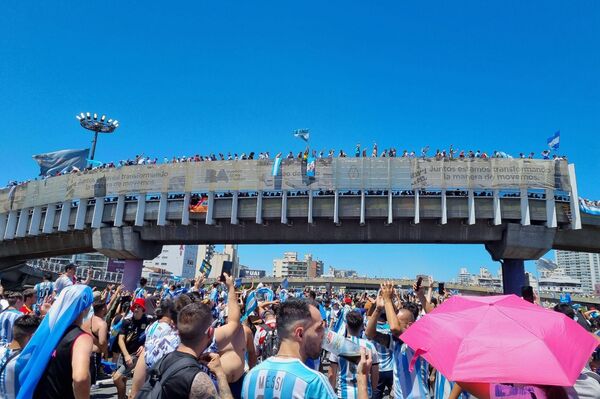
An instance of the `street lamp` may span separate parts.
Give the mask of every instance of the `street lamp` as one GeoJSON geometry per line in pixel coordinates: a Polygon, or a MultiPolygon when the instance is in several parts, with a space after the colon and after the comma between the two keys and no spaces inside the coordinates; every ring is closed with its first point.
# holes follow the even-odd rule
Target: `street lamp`
{"type": "Polygon", "coordinates": [[[100,133],[113,133],[119,125],[119,121],[110,119],[106,120],[106,115],[102,115],[100,119],[98,119],[98,114],[95,113],[92,115],[88,112],[84,114],[83,112],[75,116],[79,121],[81,126],[86,129],[94,132],[94,138],[92,142],[92,146],[90,154],[90,160],[94,160],[95,151],[98,135],[100,133]]]}

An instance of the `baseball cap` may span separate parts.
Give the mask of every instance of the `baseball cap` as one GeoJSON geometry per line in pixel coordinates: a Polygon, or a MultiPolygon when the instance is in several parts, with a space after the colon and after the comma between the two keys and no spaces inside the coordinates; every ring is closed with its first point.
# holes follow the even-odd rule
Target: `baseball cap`
{"type": "Polygon", "coordinates": [[[140,307],[145,311],[145,299],[143,298],[136,298],[134,302],[132,304],[130,309],[133,311],[136,305],[140,307]]]}

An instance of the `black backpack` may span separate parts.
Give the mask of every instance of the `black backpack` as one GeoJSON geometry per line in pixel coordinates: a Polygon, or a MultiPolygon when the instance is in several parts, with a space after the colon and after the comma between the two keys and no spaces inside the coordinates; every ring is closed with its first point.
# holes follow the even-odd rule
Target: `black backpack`
{"type": "Polygon", "coordinates": [[[178,373],[188,368],[196,368],[200,371],[205,371],[205,368],[194,359],[186,356],[179,359],[161,372],[161,367],[164,361],[167,356],[163,356],[149,371],[144,385],[140,390],[135,399],[155,399],[168,398],[163,388],[163,384],[178,373]]]}
{"type": "Polygon", "coordinates": [[[260,360],[263,361],[270,357],[278,353],[280,341],[276,330],[272,328],[265,324],[261,327],[266,330],[266,334],[265,339],[261,351],[260,360]]]}

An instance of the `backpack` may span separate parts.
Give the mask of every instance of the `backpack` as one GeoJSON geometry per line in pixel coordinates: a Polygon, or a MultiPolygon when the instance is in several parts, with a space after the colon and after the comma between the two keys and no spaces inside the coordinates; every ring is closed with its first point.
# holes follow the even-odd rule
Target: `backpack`
{"type": "Polygon", "coordinates": [[[265,339],[262,346],[261,355],[261,361],[263,361],[270,357],[275,355],[278,352],[280,341],[276,330],[273,329],[266,324],[261,327],[266,331],[265,339]]]}
{"type": "Polygon", "coordinates": [[[156,399],[167,398],[167,396],[163,389],[163,383],[167,381],[174,376],[185,369],[190,368],[196,368],[200,371],[204,371],[204,369],[195,359],[188,357],[181,358],[174,362],[172,365],[161,372],[161,367],[164,361],[167,356],[163,356],[149,371],[145,382],[136,397],[136,399],[156,399]]]}

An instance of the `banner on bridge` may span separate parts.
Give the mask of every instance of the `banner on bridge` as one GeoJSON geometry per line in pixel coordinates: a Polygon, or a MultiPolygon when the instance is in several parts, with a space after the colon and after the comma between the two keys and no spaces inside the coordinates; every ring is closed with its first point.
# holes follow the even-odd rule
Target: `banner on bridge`
{"type": "Polygon", "coordinates": [[[315,160],[313,176],[307,176],[307,163],[299,160],[282,160],[279,173],[273,177],[273,159],[259,160],[197,162],[157,165],[143,165],[76,173],[26,183],[15,188],[8,188],[0,191],[0,212],[4,212],[76,199],[119,195],[191,192],[195,193],[243,191],[366,190],[406,190],[473,189],[477,190],[536,189],[554,189],[567,192],[571,190],[566,161],[531,160],[527,159],[486,159],[444,160],[405,158],[324,158],[315,160]]]}

